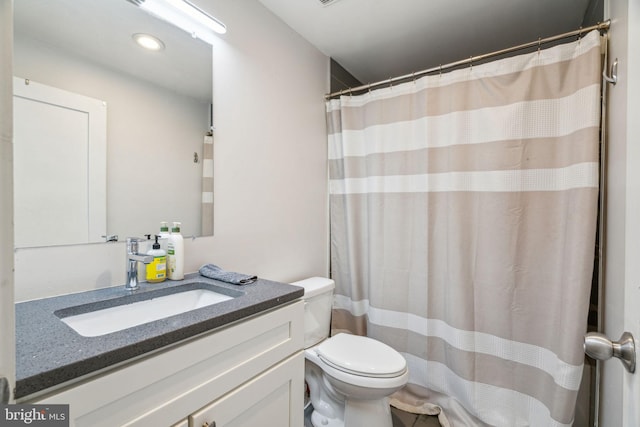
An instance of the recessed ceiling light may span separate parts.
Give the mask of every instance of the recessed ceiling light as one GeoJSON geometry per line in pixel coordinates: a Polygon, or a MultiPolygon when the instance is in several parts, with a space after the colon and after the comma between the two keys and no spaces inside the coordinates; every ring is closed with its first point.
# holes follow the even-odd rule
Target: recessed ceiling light
{"type": "Polygon", "coordinates": [[[148,34],[140,33],[135,33],[132,37],[136,42],[137,44],[146,49],[154,51],[159,51],[164,49],[165,47],[164,43],[158,38],[148,34]]]}

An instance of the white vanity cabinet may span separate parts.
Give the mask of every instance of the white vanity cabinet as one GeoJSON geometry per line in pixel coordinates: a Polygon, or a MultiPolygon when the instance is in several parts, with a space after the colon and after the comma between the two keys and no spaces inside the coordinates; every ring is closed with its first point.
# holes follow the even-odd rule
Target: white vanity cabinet
{"type": "Polygon", "coordinates": [[[75,427],[154,426],[202,427],[207,425],[215,427],[269,425],[282,427],[303,425],[304,365],[303,342],[303,302],[297,301],[287,305],[196,337],[139,359],[120,365],[67,388],[28,402],[42,404],[70,404],[70,425],[75,427]]]}
{"type": "Polygon", "coordinates": [[[189,418],[188,426],[229,427],[282,426],[294,426],[299,427],[303,425],[302,417],[296,424],[292,420],[292,409],[291,405],[295,405],[301,414],[303,404],[301,398],[304,391],[303,382],[295,380],[299,372],[304,370],[304,355],[300,353],[274,367],[235,390],[193,414],[189,418]]]}

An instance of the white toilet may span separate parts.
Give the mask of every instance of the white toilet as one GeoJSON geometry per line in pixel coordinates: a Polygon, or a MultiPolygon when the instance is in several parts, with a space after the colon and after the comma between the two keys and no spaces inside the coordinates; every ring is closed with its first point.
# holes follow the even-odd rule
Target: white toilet
{"type": "Polygon", "coordinates": [[[407,383],[408,375],[406,360],[394,349],[371,338],[341,333],[329,338],[331,312],[335,283],[331,279],[315,277],[292,283],[304,288],[305,313],[304,317],[305,341],[305,378],[310,394],[310,398],[313,409],[311,420],[313,427],[392,427],[389,403],[389,396],[407,383]]]}

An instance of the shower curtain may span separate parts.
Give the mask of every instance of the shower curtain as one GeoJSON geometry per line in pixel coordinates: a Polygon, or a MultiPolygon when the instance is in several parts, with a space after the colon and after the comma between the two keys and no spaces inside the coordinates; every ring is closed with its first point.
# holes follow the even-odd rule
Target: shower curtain
{"type": "Polygon", "coordinates": [[[206,236],[213,235],[213,223],[214,219],[213,204],[213,139],[213,135],[205,135],[204,137],[202,159],[202,190],[201,213],[201,235],[206,236]]]}
{"type": "Polygon", "coordinates": [[[594,256],[598,196],[601,59],[599,32],[595,31],[574,42],[373,91],[357,96],[345,96],[327,102],[330,184],[331,274],[336,283],[332,326],[334,334],[342,331],[371,336],[396,348],[407,360],[410,373],[409,385],[394,396],[395,405],[417,412],[436,414],[442,408],[441,423],[454,425],[531,426],[568,426],[572,423],[584,358],[582,342],[585,333],[594,256]]]}

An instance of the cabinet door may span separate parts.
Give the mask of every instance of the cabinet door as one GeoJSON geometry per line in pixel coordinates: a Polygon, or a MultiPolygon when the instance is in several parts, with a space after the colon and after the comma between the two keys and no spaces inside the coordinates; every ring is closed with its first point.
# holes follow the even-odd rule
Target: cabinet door
{"type": "Polygon", "coordinates": [[[303,425],[303,400],[304,382],[301,374],[304,370],[304,353],[299,352],[219,399],[189,417],[191,427],[252,427],[263,425],[283,427],[303,425]]]}

